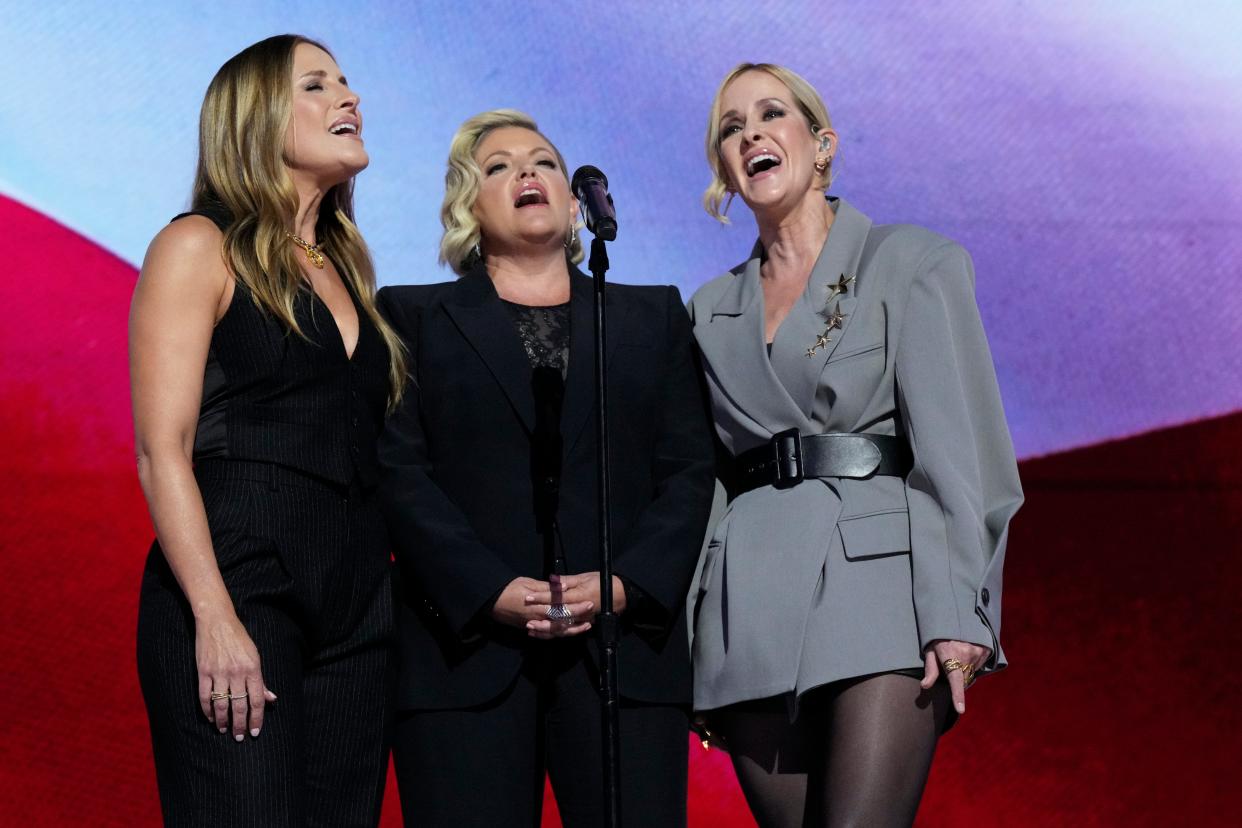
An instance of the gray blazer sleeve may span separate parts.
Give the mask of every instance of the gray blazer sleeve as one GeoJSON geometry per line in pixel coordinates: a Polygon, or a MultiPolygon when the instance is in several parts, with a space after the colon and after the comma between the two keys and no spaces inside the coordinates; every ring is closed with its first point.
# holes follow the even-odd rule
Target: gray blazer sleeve
{"type": "Polygon", "coordinates": [[[991,648],[990,669],[1004,667],[1005,659],[1000,646],[1002,574],[1009,521],[1024,499],[992,361],[974,296],[974,272],[968,253],[952,242],[929,251],[914,276],[904,314],[896,358],[897,401],[916,460],[905,484],[910,516],[914,601],[922,647],[938,639],[961,640],[991,648]]]}

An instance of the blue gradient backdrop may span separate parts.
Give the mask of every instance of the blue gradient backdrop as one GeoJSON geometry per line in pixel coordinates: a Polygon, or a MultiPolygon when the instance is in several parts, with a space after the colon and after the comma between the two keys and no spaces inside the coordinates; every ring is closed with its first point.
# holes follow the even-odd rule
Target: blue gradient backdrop
{"type": "Polygon", "coordinates": [[[615,279],[679,284],[685,295],[744,256],[754,237],[745,208],[733,206],[733,227],[719,227],[697,206],[708,177],[702,147],[705,114],[719,76],[743,59],[783,62],[808,77],[824,94],[844,143],[835,190],[881,222],[913,221],[954,237],[975,255],[979,295],[1019,453],[1028,457],[1242,408],[1242,304],[1237,297],[1242,243],[1242,3],[1022,2],[399,3],[257,2],[211,3],[0,3],[0,191],[43,212],[137,265],[157,228],[185,206],[193,167],[198,106],[209,79],[222,62],[248,43],[285,30],[304,33],[328,42],[363,101],[372,166],[358,179],[358,214],[385,284],[450,278],[435,262],[444,158],[451,135],[463,119],[484,109],[510,105],[532,113],[573,164],[592,162],[610,174],[623,232],[612,251],[615,279]]]}

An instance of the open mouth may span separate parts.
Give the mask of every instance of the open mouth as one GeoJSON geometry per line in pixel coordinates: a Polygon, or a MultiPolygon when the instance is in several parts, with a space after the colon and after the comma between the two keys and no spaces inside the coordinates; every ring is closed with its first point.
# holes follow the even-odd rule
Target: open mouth
{"type": "Polygon", "coordinates": [[[749,159],[746,166],[746,172],[748,177],[752,177],[772,169],[780,165],[781,161],[778,157],[770,153],[761,153],[749,159]]]}
{"type": "Polygon", "coordinates": [[[342,121],[331,126],[329,132],[334,135],[358,135],[358,127],[355,123],[348,121],[342,121]]]}
{"type": "Polygon", "coordinates": [[[545,205],[549,203],[545,193],[539,187],[528,186],[521,191],[514,203],[515,208],[521,208],[536,205],[545,205]]]}

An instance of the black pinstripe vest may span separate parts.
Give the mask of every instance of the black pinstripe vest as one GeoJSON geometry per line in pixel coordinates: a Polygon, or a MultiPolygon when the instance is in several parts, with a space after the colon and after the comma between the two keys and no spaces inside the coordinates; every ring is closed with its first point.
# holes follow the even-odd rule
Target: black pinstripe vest
{"type": "MultiPolygon", "coordinates": [[[[273,463],[346,486],[356,477],[363,486],[373,486],[377,479],[376,440],[382,426],[389,389],[389,357],[385,342],[346,283],[359,318],[359,340],[350,359],[329,308],[308,288],[298,295],[293,310],[305,337],[289,331],[283,323],[259,308],[248,289],[238,281],[229,308],[214,329],[205,372],[202,399],[194,449],[194,460],[229,459],[273,463]]],[[[228,218],[206,211],[198,212],[224,228],[228,218]]]]}

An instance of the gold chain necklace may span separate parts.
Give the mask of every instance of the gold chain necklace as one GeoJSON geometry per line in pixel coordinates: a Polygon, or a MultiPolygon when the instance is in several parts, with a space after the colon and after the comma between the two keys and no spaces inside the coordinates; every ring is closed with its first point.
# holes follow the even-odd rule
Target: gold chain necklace
{"type": "Polygon", "coordinates": [[[322,251],[322,245],[313,245],[294,234],[290,232],[286,234],[293,242],[303,249],[309,262],[319,269],[323,269],[325,265],[325,260],[322,251]]]}

